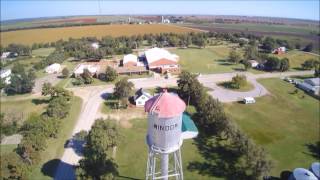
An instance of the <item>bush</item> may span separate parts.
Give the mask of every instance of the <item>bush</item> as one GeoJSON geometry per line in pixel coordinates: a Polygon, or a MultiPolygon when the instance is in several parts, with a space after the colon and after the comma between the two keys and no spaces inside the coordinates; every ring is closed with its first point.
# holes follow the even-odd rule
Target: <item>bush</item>
{"type": "Polygon", "coordinates": [[[106,78],[105,76],[106,81],[114,81],[118,76],[117,72],[116,71],[116,70],[109,66],[106,68],[106,78]]]}
{"type": "Polygon", "coordinates": [[[77,77],[73,82],[72,80],[72,84],[78,86],[83,84],[84,83],[82,78],[81,77],[77,77]]]}
{"type": "Polygon", "coordinates": [[[66,78],[69,76],[69,70],[65,67],[64,69],[63,67],[62,74],[65,79],[66,78]]]}
{"type": "Polygon", "coordinates": [[[244,86],[247,85],[247,80],[245,75],[237,75],[233,77],[231,83],[231,88],[238,89],[239,89],[244,86]]]}

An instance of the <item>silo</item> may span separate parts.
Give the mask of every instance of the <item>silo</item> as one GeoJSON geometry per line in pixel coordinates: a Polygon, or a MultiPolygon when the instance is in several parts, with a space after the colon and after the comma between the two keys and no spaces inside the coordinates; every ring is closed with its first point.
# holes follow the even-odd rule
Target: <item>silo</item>
{"type": "Polygon", "coordinates": [[[148,112],[148,128],[147,139],[149,150],[153,151],[155,148],[157,153],[161,154],[161,175],[165,177],[168,173],[168,156],[169,154],[178,150],[182,144],[181,132],[182,126],[182,116],[186,106],[183,100],[182,100],[175,94],[169,93],[165,90],[163,92],[147,101],[145,105],[145,111],[148,112]]]}

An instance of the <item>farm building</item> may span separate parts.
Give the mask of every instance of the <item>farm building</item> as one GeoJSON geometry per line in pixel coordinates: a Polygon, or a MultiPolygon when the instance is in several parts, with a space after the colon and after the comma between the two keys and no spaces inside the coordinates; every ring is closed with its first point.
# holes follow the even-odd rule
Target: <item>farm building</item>
{"type": "Polygon", "coordinates": [[[122,61],[122,65],[123,67],[138,66],[144,66],[144,63],[143,63],[139,61],[137,56],[133,54],[128,54],[124,56],[122,61]]]}
{"type": "Polygon", "coordinates": [[[11,53],[12,52],[3,52],[1,56],[1,59],[5,59],[9,57],[11,53]]]}
{"type": "Polygon", "coordinates": [[[52,64],[48,66],[45,68],[45,72],[51,74],[55,73],[59,73],[61,69],[61,65],[57,63],[53,63],[55,64],[52,64]]]}
{"type": "Polygon", "coordinates": [[[75,77],[79,77],[82,73],[83,75],[84,69],[88,69],[92,76],[96,76],[99,69],[99,66],[94,64],[88,63],[86,64],[80,64],[77,66],[76,67],[74,70],[74,75],[75,77]]]}
{"type": "Polygon", "coordinates": [[[119,75],[125,75],[140,74],[138,75],[143,74],[147,74],[150,72],[145,68],[147,67],[141,66],[130,66],[126,67],[114,67],[115,71],[116,70],[119,75]]]}
{"type": "Polygon", "coordinates": [[[99,47],[99,43],[95,42],[91,44],[91,47],[94,49],[98,49],[99,47]]]}
{"type": "Polygon", "coordinates": [[[4,79],[5,84],[10,84],[11,83],[10,79],[11,81],[11,69],[3,69],[0,71],[0,75],[1,79],[4,79]]]}
{"type": "Polygon", "coordinates": [[[275,49],[271,52],[273,53],[276,54],[284,54],[286,51],[286,47],[279,47],[275,49]]]}
{"type": "Polygon", "coordinates": [[[144,106],[146,101],[148,101],[152,96],[148,93],[146,92],[141,88],[135,93],[134,100],[136,104],[136,106],[142,107],[144,106]]]}
{"type": "Polygon", "coordinates": [[[303,90],[305,91],[319,96],[320,94],[320,78],[308,78],[310,79],[305,79],[302,83],[298,83],[297,86],[298,87],[303,90]]]}
{"type": "Polygon", "coordinates": [[[249,60],[248,62],[250,63],[252,68],[256,68],[259,64],[256,60],[249,60]]]}
{"type": "Polygon", "coordinates": [[[163,73],[168,72],[172,73],[176,73],[180,72],[180,67],[178,63],[180,57],[175,54],[172,54],[168,51],[164,49],[157,48],[153,48],[146,51],[145,52],[145,57],[148,64],[149,69],[158,72],[163,73]]]}

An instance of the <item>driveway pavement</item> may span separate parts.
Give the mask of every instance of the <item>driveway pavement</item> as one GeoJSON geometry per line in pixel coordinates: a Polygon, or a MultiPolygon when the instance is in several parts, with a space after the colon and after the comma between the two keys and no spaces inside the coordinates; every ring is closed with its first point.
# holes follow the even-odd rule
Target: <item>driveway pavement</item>
{"type": "MultiPolygon", "coordinates": [[[[263,86],[256,81],[256,79],[261,78],[280,77],[284,76],[313,74],[313,71],[305,71],[301,72],[270,73],[258,74],[254,74],[246,72],[203,75],[198,78],[201,83],[206,87],[213,89],[208,92],[209,94],[223,102],[228,102],[237,101],[242,98],[247,96],[256,97],[267,94],[268,92],[263,86]],[[248,80],[253,84],[254,88],[253,90],[246,92],[238,92],[227,90],[217,86],[216,83],[218,82],[231,80],[235,74],[242,74],[246,75],[248,80]]],[[[114,85],[104,85],[102,86],[95,86],[71,88],[69,90],[73,91],[75,95],[80,97],[83,99],[83,103],[77,123],[74,128],[72,134],[74,135],[82,130],[90,130],[96,118],[99,118],[99,106],[103,103],[106,93],[112,93],[114,85]]],[[[66,147],[56,172],[54,179],[63,180],[75,179],[74,169],[74,165],[76,165],[81,158],[81,150],[70,147],[66,147]]],[[[151,88],[159,86],[162,87],[177,86],[177,78],[163,79],[165,78],[142,78],[138,79],[133,79],[129,80],[135,84],[135,88],[151,88]]]]}

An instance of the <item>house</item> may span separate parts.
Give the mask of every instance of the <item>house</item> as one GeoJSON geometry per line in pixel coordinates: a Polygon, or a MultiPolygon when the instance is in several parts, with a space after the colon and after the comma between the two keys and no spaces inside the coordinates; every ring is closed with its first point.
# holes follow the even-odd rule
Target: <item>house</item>
{"type": "Polygon", "coordinates": [[[315,95],[320,95],[320,78],[308,78],[310,79],[305,79],[302,83],[298,83],[297,86],[298,87],[303,90],[307,92],[311,93],[315,95]]]}
{"type": "Polygon", "coordinates": [[[141,88],[135,93],[134,100],[136,104],[136,106],[140,107],[144,107],[146,101],[148,101],[152,96],[148,93],[146,92],[141,88]]]}
{"type": "Polygon", "coordinates": [[[93,76],[97,76],[97,73],[99,69],[99,66],[94,64],[89,63],[85,64],[87,63],[85,63],[77,65],[75,69],[74,70],[74,75],[75,77],[79,77],[82,73],[83,75],[84,69],[88,69],[88,70],[91,74],[93,76]]]}
{"type": "Polygon", "coordinates": [[[137,56],[133,54],[128,54],[124,56],[122,61],[122,65],[123,67],[138,66],[144,66],[144,63],[140,62],[137,56]]]}
{"type": "Polygon", "coordinates": [[[271,52],[273,53],[276,54],[284,54],[286,51],[286,47],[279,47],[275,49],[271,52]]]}
{"type": "Polygon", "coordinates": [[[11,53],[12,52],[3,52],[1,56],[1,59],[5,59],[9,57],[11,53]]]}
{"type": "Polygon", "coordinates": [[[94,49],[98,49],[99,47],[99,43],[97,42],[95,42],[91,44],[91,47],[94,49]]]}
{"type": "Polygon", "coordinates": [[[250,63],[252,68],[256,68],[259,64],[256,60],[249,60],[248,62],[250,63]]]}
{"type": "Polygon", "coordinates": [[[180,57],[175,54],[172,54],[168,51],[167,50],[155,47],[146,51],[145,52],[145,58],[149,69],[160,73],[170,72],[171,73],[179,73],[180,71],[180,67],[178,63],[180,57]]]}
{"type": "Polygon", "coordinates": [[[61,65],[57,63],[53,63],[55,64],[52,64],[48,66],[45,68],[45,72],[51,74],[55,73],[59,73],[61,70],[61,65]]]}
{"type": "Polygon", "coordinates": [[[10,79],[11,81],[11,69],[4,69],[0,71],[0,75],[1,79],[3,79],[5,83],[6,84],[10,84],[11,83],[10,79]]]}
{"type": "Polygon", "coordinates": [[[243,103],[246,104],[252,104],[256,102],[254,98],[252,97],[246,97],[243,99],[243,103]]]}

